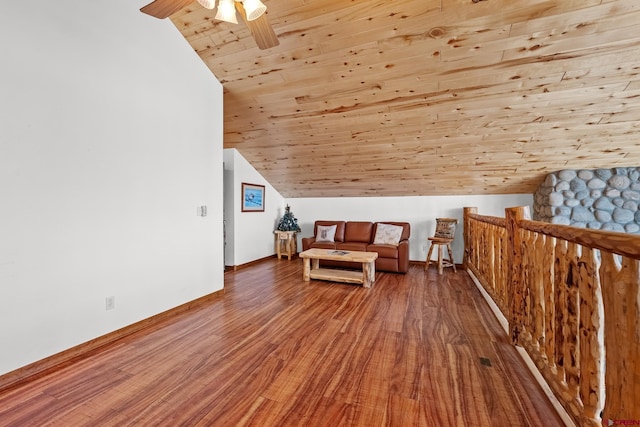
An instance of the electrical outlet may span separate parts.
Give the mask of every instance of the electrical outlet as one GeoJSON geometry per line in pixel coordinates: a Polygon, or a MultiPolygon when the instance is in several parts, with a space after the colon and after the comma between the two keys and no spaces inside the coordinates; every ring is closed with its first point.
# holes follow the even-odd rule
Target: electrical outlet
{"type": "Polygon", "coordinates": [[[107,310],[111,310],[115,309],[115,298],[114,296],[110,296],[106,298],[105,305],[105,309],[107,310]]]}

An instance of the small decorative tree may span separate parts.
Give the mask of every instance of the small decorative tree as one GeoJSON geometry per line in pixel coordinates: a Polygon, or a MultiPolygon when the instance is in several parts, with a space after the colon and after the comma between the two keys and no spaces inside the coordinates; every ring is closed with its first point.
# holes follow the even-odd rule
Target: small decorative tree
{"type": "Polygon", "coordinates": [[[285,212],[283,216],[280,220],[277,226],[277,230],[282,231],[293,231],[300,232],[301,230],[294,215],[290,211],[289,205],[286,205],[285,212]]]}

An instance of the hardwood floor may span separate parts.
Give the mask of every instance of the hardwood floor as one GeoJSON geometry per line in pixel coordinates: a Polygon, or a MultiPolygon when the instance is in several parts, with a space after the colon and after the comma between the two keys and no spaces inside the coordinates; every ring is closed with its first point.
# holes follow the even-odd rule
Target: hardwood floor
{"type": "Polygon", "coordinates": [[[414,265],[406,275],[378,272],[373,288],[320,281],[302,282],[302,262],[271,259],[245,269],[225,273],[225,293],[205,307],[189,312],[161,325],[129,336],[97,354],[0,395],[0,426],[367,426],[564,426],[523,363],[465,272],[446,271],[441,277],[433,268],[426,273],[421,265],[414,265]]]}

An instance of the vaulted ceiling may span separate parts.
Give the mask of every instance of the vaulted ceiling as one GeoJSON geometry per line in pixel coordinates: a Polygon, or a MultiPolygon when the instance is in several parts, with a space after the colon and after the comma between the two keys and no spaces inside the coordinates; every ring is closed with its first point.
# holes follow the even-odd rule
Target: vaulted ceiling
{"type": "Polygon", "coordinates": [[[268,17],[281,43],[276,47],[260,51],[243,23],[235,25],[213,20],[216,11],[205,10],[195,1],[170,18],[224,87],[224,148],[236,148],[284,197],[385,196],[532,193],[548,172],[566,169],[640,165],[640,1],[636,0],[360,0],[265,0],[268,17]]]}

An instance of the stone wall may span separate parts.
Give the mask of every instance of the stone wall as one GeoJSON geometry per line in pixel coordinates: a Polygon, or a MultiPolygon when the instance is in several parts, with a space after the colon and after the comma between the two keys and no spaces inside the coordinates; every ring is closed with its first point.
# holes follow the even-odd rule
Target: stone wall
{"type": "Polygon", "coordinates": [[[549,174],[534,195],[534,220],[589,228],[640,234],[640,167],[585,170],[564,170],[549,174]]]}

